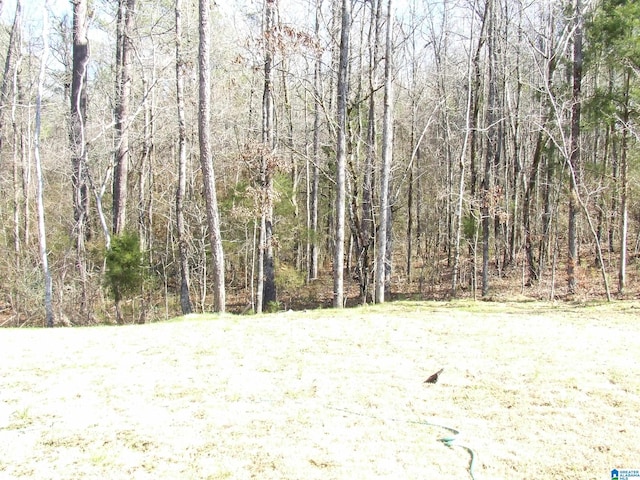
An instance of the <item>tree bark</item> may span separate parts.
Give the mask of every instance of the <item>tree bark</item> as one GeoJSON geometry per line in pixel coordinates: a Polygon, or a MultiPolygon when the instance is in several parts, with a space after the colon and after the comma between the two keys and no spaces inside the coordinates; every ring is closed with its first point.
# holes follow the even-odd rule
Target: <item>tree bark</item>
{"type": "Polygon", "coordinates": [[[87,10],[87,0],[73,0],[73,36],[72,59],[72,76],[70,96],[70,146],[72,154],[71,162],[72,166],[72,190],[74,221],[72,236],[76,249],[78,273],[80,277],[81,289],[80,314],[84,317],[87,315],[88,299],[87,269],[85,255],[85,242],[91,238],[91,232],[89,216],[89,192],[87,163],[88,155],[85,129],[87,117],[87,108],[88,96],[86,87],[87,73],[87,67],[89,60],[89,46],[87,34],[88,25],[87,10]]]}
{"type": "Polygon", "coordinates": [[[175,0],[175,43],[176,65],[176,95],[178,126],[178,185],[176,193],[176,224],[180,271],[180,304],[183,315],[192,313],[193,309],[190,294],[190,268],[188,258],[188,246],[184,214],[184,197],[186,192],[187,160],[187,133],[185,115],[184,87],[185,67],[182,51],[182,0],[175,0]]]}
{"type": "MultiPolygon", "coordinates": [[[[457,297],[460,274],[460,262],[461,252],[460,247],[462,232],[462,228],[464,195],[466,171],[466,155],[473,137],[472,125],[474,125],[474,71],[475,59],[479,54],[472,57],[471,53],[474,40],[474,33],[475,21],[472,21],[469,37],[470,46],[467,67],[467,93],[465,117],[465,134],[460,155],[458,162],[459,177],[456,195],[457,199],[454,220],[455,218],[452,276],[452,293],[453,297],[457,297]]],[[[482,43],[482,38],[478,38],[478,52],[482,43]]],[[[474,10],[476,5],[474,1],[474,10]]]]}
{"type": "Polygon", "coordinates": [[[210,117],[211,113],[210,44],[210,0],[199,0],[199,50],[198,54],[199,76],[199,103],[198,124],[200,151],[200,158],[207,212],[207,219],[213,266],[213,280],[214,312],[224,312],[226,306],[224,260],[218,207],[211,144],[211,136],[210,117]]]}
{"type": "Polygon", "coordinates": [[[620,159],[620,247],[618,277],[618,294],[621,295],[625,294],[626,282],[627,245],[628,229],[628,170],[628,142],[630,114],[630,86],[631,68],[627,67],[624,73],[624,86],[623,93],[624,99],[622,117],[623,128],[622,133],[620,159]]]}
{"type": "Polygon", "coordinates": [[[261,178],[262,186],[261,224],[262,230],[260,251],[263,267],[263,280],[262,299],[258,300],[259,313],[267,306],[276,302],[277,298],[275,279],[274,248],[273,243],[273,176],[275,167],[274,148],[274,120],[273,85],[272,71],[275,46],[274,30],[275,0],[266,0],[265,9],[264,40],[265,44],[264,61],[264,84],[262,110],[262,141],[263,145],[261,153],[261,178]]]}
{"type": "Polygon", "coordinates": [[[351,22],[351,0],[342,0],[341,29],[337,91],[337,141],[336,164],[336,192],[335,225],[336,238],[335,243],[333,269],[333,307],[338,308],[344,308],[344,284],[345,222],[346,180],[347,134],[348,69],[349,65],[349,46],[351,22]]]}
{"type": "Polygon", "coordinates": [[[54,321],[52,291],[52,279],[49,267],[48,260],[44,207],[44,182],[40,149],[42,114],[42,97],[44,92],[46,69],[49,52],[49,34],[48,1],[45,1],[45,7],[43,11],[42,27],[43,49],[41,58],[36,101],[36,111],[34,141],[34,154],[36,170],[37,184],[36,200],[38,216],[38,229],[39,247],[41,266],[44,278],[45,289],[44,294],[45,318],[45,323],[47,327],[54,327],[54,321]]]}
{"type": "MultiPolygon", "coordinates": [[[[313,159],[311,187],[310,210],[310,229],[311,233],[310,246],[310,254],[309,277],[312,280],[317,279],[318,275],[318,252],[319,248],[318,233],[319,188],[320,172],[320,123],[322,108],[321,98],[322,50],[318,48],[314,64],[314,114],[313,137],[313,159]]],[[[315,23],[315,37],[316,41],[320,42],[320,18],[322,14],[322,0],[317,0],[316,4],[315,23]]]]}
{"type": "MultiPolygon", "coordinates": [[[[4,123],[6,106],[8,102],[9,87],[14,83],[12,80],[15,74],[16,57],[20,55],[20,49],[22,25],[22,4],[21,0],[17,0],[13,24],[11,30],[7,52],[5,59],[4,72],[0,89],[0,153],[4,144],[4,123]]],[[[0,2],[0,11],[2,5],[0,2]]]]}
{"type": "Polygon", "coordinates": [[[126,212],[128,193],[127,185],[129,166],[129,122],[130,99],[132,88],[132,71],[131,57],[133,53],[133,44],[132,39],[136,0],[118,0],[116,59],[116,95],[115,118],[116,147],[114,164],[113,191],[113,233],[118,234],[122,233],[126,227],[126,212]]]}
{"type": "Polygon", "coordinates": [[[21,205],[24,204],[26,209],[26,193],[23,188],[21,168],[24,174],[24,162],[22,158],[24,154],[22,143],[22,137],[17,123],[16,112],[18,104],[18,70],[22,56],[20,46],[22,39],[22,7],[21,0],[17,0],[15,14],[6,58],[2,87],[0,94],[0,153],[4,142],[4,112],[9,100],[9,87],[11,87],[11,127],[13,143],[13,238],[16,268],[20,268],[21,262],[20,256],[21,248],[21,205]]]}
{"type": "Polygon", "coordinates": [[[84,241],[90,239],[91,233],[89,227],[89,195],[87,181],[87,145],[85,133],[85,128],[87,116],[87,104],[88,98],[86,86],[87,74],[87,67],[89,60],[89,46],[87,34],[87,0],[73,0],[73,56],[71,91],[71,129],[70,136],[72,156],[72,179],[74,220],[75,224],[73,234],[77,247],[81,248],[84,241]]]}
{"type": "Polygon", "coordinates": [[[534,211],[534,196],[538,180],[540,163],[542,158],[542,152],[544,145],[544,134],[542,129],[537,134],[536,142],[533,155],[533,159],[524,196],[523,221],[523,225],[525,236],[525,250],[527,265],[527,279],[526,284],[531,285],[538,281],[540,276],[540,270],[539,259],[536,260],[534,252],[534,226],[532,225],[531,218],[534,211]]]}
{"type": "Polygon", "coordinates": [[[493,168],[497,161],[499,153],[498,144],[497,117],[498,99],[497,84],[496,38],[496,30],[495,26],[496,18],[494,0],[488,0],[487,15],[488,29],[488,72],[487,77],[488,91],[486,125],[488,129],[487,136],[487,146],[485,154],[484,175],[482,186],[482,290],[482,296],[487,297],[489,290],[490,224],[495,204],[494,192],[492,188],[492,178],[493,168]]]}
{"type": "Polygon", "coordinates": [[[137,225],[140,242],[141,250],[151,253],[150,247],[153,242],[153,197],[151,193],[153,189],[153,172],[155,123],[154,116],[154,89],[152,85],[156,83],[156,78],[155,66],[153,66],[151,80],[143,70],[142,85],[143,93],[142,108],[144,115],[142,148],[137,168],[138,182],[137,217],[137,225]]]}
{"type": "MultiPolygon", "coordinates": [[[[525,239],[525,252],[527,264],[527,277],[526,284],[531,285],[540,279],[541,269],[544,260],[542,252],[539,248],[539,254],[537,260],[534,253],[535,241],[534,225],[531,220],[535,210],[535,195],[538,183],[544,148],[546,143],[547,127],[552,112],[553,106],[549,104],[550,100],[548,97],[541,107],[544,109],[535,141],[532,161],[524,194],[523,217],[523,224],[525,239]]],[[[552,92],[552,80],[556,67],[556,53],[551,45],[546,52],[546,66],[544,82],[546,91],[552,92]]],[[[548,228],[543,225],[542,231],[548,232],[548,228]]],[[[545,212],[547,212],[548,202],[545,202],[545,212]]],[[[548,199],[548,188],[545,194],[548,199]]]]}
{"type": "Polygon", "coordinates": [[[579,188],[581,183],[580,146],[579,142],[580,132],[581,102],[582,71],[583,65],[582,36],[583,20],[581,8],[581,0],[574,0],[574,23],[572,74],[572,95],[570,148],[568,161],[570,173],[568,222],[568,249],[567,274],[568,290],[570,294],[575,294],[577,289],[576,266],[578,259],[577,232],[577,218],[579,210],[579,203],[576,197],[580,195],[579,188]]]}
{"type": "MultiPolygon", "coordinates": [[[[357,196],[354,191],[352,205],[352,234],[356,256],[356,274],[358,278],[360,289],[360,300],[362,304],[366,304],[370,295],[370,288],[372,277],[371,267],[372,261],[373,246],[375,239],[375,231],[373,211],[374,170],[377,154],[376,103],[376,92],[378,88],[378,82],[376,72],[379,59],[380,27],[382,11],[382,0],[372,1],[368,37],[369,50],[368,103],[365,163],[362,178],[362,201],[359,216],[357,210],[357,196]]],[[[360,175],[354,171],[354,183],[360,175]]]]}
{"type": "Polygon", "coordinates": [[[391,227],[390,217],[391,213],[391,206],[389,202],[391,168],[393,151],[393,109],[392,89],[393,85],[392,76],[392,33],[393,29],[392,0],[388,0],[386,22],[384,89],[384,102],[382,144],[382,163],[380,183],[380,210],[378,226],[376,274],[376,303],[385,303],[385,290],[387,290],[387,272],[389,267],[388,243],[391,227]]]}

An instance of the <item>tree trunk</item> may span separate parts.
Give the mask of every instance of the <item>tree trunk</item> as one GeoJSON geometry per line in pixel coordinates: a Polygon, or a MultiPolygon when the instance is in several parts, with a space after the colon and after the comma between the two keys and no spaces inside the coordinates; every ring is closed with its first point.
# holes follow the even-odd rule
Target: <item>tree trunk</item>
{"type": "Polygon", "coordinates": [[[36,170],[37,184],[37,189],[36,200],[38,216],[38,227],[39,247],[41,266],[43,272],[45,287],[44,297],[45,313],[45,322],[47,327],[54,327],[54,318],[52,300],[52,280],[51,273],[49,268],[44,211],[44,182],[40,152],[40,142],[42,107],[42,96],[44,92],[46,69],[49,52],[49,34],[48,1],[45,1],[45,8],[43,9],[42,28],[43,48],[40,66],[36,103],[36,113],[34,139],[34,154],[36,170]]]}
{"type": "MultiPolygon", "coordinates": [[[[5,61],[4,72],[0,89],[0,153],[4,144],[4,123],[6,106],[8,102],[9,87],[15,83],[11,80],[15,77],[15,71],[16,57],[21,55],[20,42],[21,44],[22,18],[22,4],[21,0],[17,0],[13,24],[11,30],[5,61]]],[[[2,4],[0,2],[0,10],[2,4]]]]}
{"type": "Polygon", "coordinates": [[[151,85],[156,83],[155,65],[153,67],[150,81],[147,75],[143,70],[142,81],[143,94],[142,107],[144,114],[142,149],[138,166],[138,173],[137,226],[141,249],[151,254],[150,246],[153,242],[153,226],[152,222],[153,216],[153,167],[155,123],[154,114],[154,89],[151,85]]]}
{"type": "Polygon", "coordinates": [[[515,63],[515,76],[517,84],[515,91],[515,105],[509,109],[509,115],[511,119],[512,150],[511,154],[513,169],[511,202],[512,206],[512,212],[509,216],[510,228],[508,235],[508,246],[505,250],[504,266],[514,265],[517,261],[517,251],[521,245],[520,237],[521,227],[519,220],[523,206],[520,205],[521,193],[524,189],[525,174],[524,169],[524,160],[520,147],[524,143],[521,139],[521,110],[523,81],[521,71],[521,59],[523,32],[522,25],[523,7],[520,3],[518,7],[517,42],[517,49],[515,63]]]}
{"type": "MultiPolygon", "coordinates": [[[[286,143],[288,158],[289,173],[291,180],[291,192],[288,196],[293,208],[293,219],[294,225],[299,225],[299,208],[298,199],[300,178],[299,173],[299,167],[296,152],[295,143],[295,134],[294,119],[292,105],[292,100],[290,96],[288,80],[287,81],[288,69],[287,61],[285,57],[282,62],[283,67],[281,71],[282,85],[282,92],[286,121],[287,130],[286,143]]],[[[302,243],[300,237],[299,229],[294,227],[295,267],[297,271],[302,271],[302,243]]]]}
{"type": "Polygon", "coordinates": [[[482,84],[481,59],[481,53],[487,37],[486,32],[489,23],[488,17],[491,0],[486,0],[483,13],[481,20],[481,25],[478,42],[473,59],[473,86],[470,93],[471,97],[470,101],[471,109],[470,125],[469,126],[470,136],[469,140],[470,178],[470,196],[475,201],[478,188],[478,129],[480,113],[480,100],[482,93],[481,88],[482,84]]]}
{"type": "MultiPolygon", "coordinates": [[[[539,251],[538,260],[539,264],[538,271],[541,274],[546,268],[552,254],[557,256],[556,245],[552,252],[551,245],[552,221],[554,213],[554,207],[552,204],[555,199],[553,194],[556,162],[553,159],[553,152],[549,152],[547,155],[545,180],[542,193],[543,199],[543,209],[541,225],[542,234],[539,243],[539,251]]],[[[552,262],[555,262],[556,258],[551,258],[552,262]]],[[[555,211],[557,215],[557,207],[555,211]]]]}
{"type": "MultiPolygon", "coordinates": [[[[378,88],[376,71],[378,62],[379,35],[382,7],[382,0],[372,2],[371,21],[369,27],[369,98],[364,173],[362,177],[362,201],[360,218],[356,222],[354,230],[357,258],[357,275],[360,286],[361,303],[366,304],[370,295],[372,246],[375,240],[373,209],[374,167],[377,154],[376,106],[375,95],[378,88]]],[[[354,211],[356,219],[359,216],[354,211]]]]}
{"type": "MultiPolygon", "coordinates": [[[[469,55],[467,66],[467,93],[465,117],[465,134],[458,163],[459,167],[459,178],[456,195],[457,199],[455,210],[455,220],[453,254],[452,279],[452,296],[457,296],[460,273],[460,255],[461,257],[460,245],[462,233],[462,229],[464,194],[466,171],[466,160],[467,150],[470,146],[473,134],[472,130],[474,110],[474,57],[471,56],[471,48],[474,41],[474,33],[475,21],[472,21],[469,37],[470,46],[469,55]]],[[[478,51],[482,43],[482,38],[478,38],[478,51]]]]}
{"type": "Polygon", "coordinates": [[[87,270],[85,256],[85,242],[91,238],[91,234],[89,218],[89,188],[87,174],[87,162],[88,156],[85,129],[87,117],[87,106],[88,98],[86,86],[87,74],[87,65],[89,61],[89,47],[87,33],[87,0],[76,0],[73,4],[73,23],[72,76],[70,100],[70,146],[72,154],[72,190],[74,221],[72,236],[76,249],[78,273],[80,277],[81,287],[80,315],[84,317],[87,315],[88,297],[87,270]]]}
{"type": "Polygon", "coordinates": [[[581,7],[581,0],[574,0],[574,9],[575,21],[573,43],[572,79],[573,83],[572,88],[571,129],[569,159],[570,180],[569,191],[568,234],[568,257],[567,264],[568,290],[570,294],[575,294],[577,289],[576,266],[578,259],[577,232],[577,218],[579,210],[579,203],[576,197],[580,195],[579,188],[581,184],[580,147],[579,141],[580,133],[581,99],[582,69],[583,65],[582,34],[583,21],[581,7]]]}
{"type": "Polygon", "coordinates": [[[26,205],[26,193],[23,188],[21,169],[24,171],[22,136],[17,123],[16,112],[19,101],[18,96],[18,70],[22,57],[20,45],[22,40],[22,9],[21,0],[18,0],[6,58],[0,102],[0,152],[2,148],[4,135],[4,111],[8,101],[9,86],[11,86],[11,127],[13,143],[13,235],[14,244],[15,262],[16,269],[20,269],[21,237],[21,208],[22,204],[26,205]]]}
{"type": "Polygon", "coordinates": [[[393,103],[392,94],[392,33],[393,29],[392,0],[388,0],[386,20],[385,60],[384,87],[384,103],[382,145],[382,165],[380,183],[380,212],[378,226],[376,274],[376,293],[375,297],[377,303],[384,303],[387,284],[387,272],[391,265],[387,263],[390,259],[388,255],[388,239],[391,232],[391,224],[390,220],[391,208],[389,201],[391,168],[393,149],[393,118],[392,109],[393,103]]]}
{"type": "Polygon", "coordinates": [[[529,172],[529,176],[524,196],[523,225],[525,236],[525,250],[527,265],[527,279],[526,284],[531,285],[539,280],[540,274],[540,266],[538,260],[536,260],[534,252],[534,232],[531,220],[532,215],[535,211],[534,198],[539,172],[539,168],[542,157],[542,152],[544,145],[544,136],[542,128],[537,134],[537,138],[533,155],[532,165],[529,172]]]}
{"type": "Polygon", "coordinates": [[[133,53],[133,44],[132,39],[135,10],[135,0],[119,0],[118,8],[116,50],[116,88],[115,123],[116,143],[114,176],[113,181],[113,233],[118,234],[122,233],[126,227],[126,211],[128,192],[127,185],[129,166],[129,120],[130,100],[132,85],[132,66],[131,57],[133,53]]]}
{"type": "MultiPolygon", "coordinates": [[[[312,280],[317,279],[318,275],[318,256],[319,245],[318,236],[319,232],[318,227],[318,223],[320,166],[320,120],[322,109],[322,105],[320,96],[322,88],[321,81],[322,55],[322,51],[318,49],[314,67],[314,115],[313,138],[313,159],[311,187],[310,210],[310,229],[311,233],[310,246],[310,254],[309,277],[312,280]]],[[[315,37],[318,42],[320,39],[320,23],[322,0],[317,0],[315,18],[315,37]]]]}
{"type": "Polygon", "coordinates": [[[487,10],[489,24],[487,29],[488,33],[488,72],[487,76],[488,90],[486,125],[488,129],[487,136],[487,145],[485,157],[482,199],[482,296],[486,297],[489,292],[489,281],[490,225],[495,203],[492,186],[492,172],[499,156],[497,118],[498,99],[497,84],[497,72],[495,23],[496,19],[494,0],[489,0],[487,10]]]}
{"type": "Polygon", "coordinates": [[[214,311],[219,312],[225,312],[225,287],[224,262],[221,233],[211,146],[211,138],[210,117],[211,113],[210,44],[210,0],[199,0],[199,50],[198,55],[199,77],[199,105],[198,122],[200,153],[200,158],[207,212],[207,219],[213,266],[213,281],[214,311]]]}
{"type": "Polygon", "coordinates": [[[347,139],[347,111],[348,89],[349,47],[351,21],[351,0],[342,0],[341,31],[337,91],[337,141],[336,164],[336,197],[335,220],[335,242],[333,272],[334,285],[333,298],[333,307],[338,308],[344,308],[344,279],[345,227],[346,175],[347,139]]]}
{"type": "MultiPolygon", "coordinates": [[[[531,219],[535,211],[535,193],[537,188],[544,148],[546,141],[546,134],[547,126],[552,110],[552,105],[543,105],[546,111],[540,120],[540,126],[536,136],[532,162],[524,194],[523,217],[523,224],[525,239],[525,251],[527,266],[527,277],[526,284],[531,285],[539,280],[541,272],[541,268],[544,261],[544,255],[540,249],[537,260],[535,257],[534,248],[535,239],[534,228],[531,219]]],[[[550,92],[552,84],[552,80],[556,65],[555,56],[551,50],[546,55],[547,59],[545,85],[545,89],[550,92]]],[[[543,226],[542,230],[548,233],[548,228],[543,226]]],[[[548,200],[545,204],[545,212],[547,212],[548,200]]],[[[547,188],[546,195],[547,200],[549,191],[547,188]]],[[[542,217],[548,219],[548,215],[542,217]]]]}
{"type": "Polygon", "coordinates": [[[18,130],[15,117],[15,109],[18,100],[14,97],[12,108],[13,138],[14,142],[13,151],[13,192],[14,196],[13,205],[13,227],[15,263],[16,270],[20,268],[21,262],[22,241],[21,232],[21,211],[26,205],[26,193],[23,188],[24,168],[24,153],[22,147],[22,136],[18,130]]]}
{"type": "Polygon", "coordinates": [[[71,134],[73,205],[75,226],[74,231],[74,236],[79,249],[84,240],[89,240],[91,233],[89,227],[89,197],[87,181],[87,153],[85,131],[85,127],[87,116],[87,92],[86,88],[87,72],[87,66],[89,59],[89,48],[87,34],[87,0],[74,0],[73,5],[73,55],[71,94],[71,134]]]}
{"type": "Polygon", "coordinates": [[[187,160],[187,135],[185,115],[184,85],[185,69],[185,63],[182,55],[182,0],[175,0],[175,37],[176,59],[176,95],[178,126],[178,187],[176,193],[176,229],[179,254],[180,274],[180,300],[181,310],[184,315],[191,313],[193,309],[190,294],[190,268],[188,258],[188,246],[184,215],[184,197],[186,192],[187,160]]]}
{"type": "Polygon", "coordinates": [[[275,280],[274,250],[273,241],[273,176],[275,167],[274,160],[274,124],[273,81],[272,77],[273,57],[275,46],[274,30],[275,0],[265,0],[265,14],[264,37],[265,44],[264,61],[264,84],[262,110],[262,141],[263,145],[261,153],[261,179],[263,192],[261,209],[262,243],[260,247],[260,255],[262,259],[264,277],[263,282],[262,299],[257,302],[261,312],[265,307],[275,303],[277,299],[275,280]]]}
{"type": "Polygon", "coordinates": [[[628,230],[628,134],[630,117],[629,99],[630,93],[630,80],[631,72],[629,66],[624,73],[624,91],[623,89],[624,100],[622,118],[623,127],[622,132],[620,160],[620,248],[619,259],[618,282],[618,294],[621,295],[625,294],[626,283],[627,244],[628,230]]]}

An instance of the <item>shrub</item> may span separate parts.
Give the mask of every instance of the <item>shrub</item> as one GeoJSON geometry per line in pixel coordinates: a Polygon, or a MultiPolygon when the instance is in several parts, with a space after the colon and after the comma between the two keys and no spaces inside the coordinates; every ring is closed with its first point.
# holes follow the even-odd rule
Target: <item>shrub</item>
{"type": "Polygon", "coordinates": [[[110,291],[112,292],[117,308],[120,301],[124,298],[141,291],[145,277],[145,269],[143,261],[143,254],[140,249],[140,244],[138,236],[132,233],[124,233],[122,234],[113,236],[111,240],[111,248],[105,252],[106,268],[106,281],[110,291]]]}

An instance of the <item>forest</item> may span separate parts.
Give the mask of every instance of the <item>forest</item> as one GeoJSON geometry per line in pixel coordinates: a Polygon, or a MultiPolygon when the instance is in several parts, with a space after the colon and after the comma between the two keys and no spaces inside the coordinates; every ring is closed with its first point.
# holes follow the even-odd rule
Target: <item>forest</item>
{"type": "Polygon", "coordinates": [[[197,311],[255,313],[385,302],[393,299],[528,298],[551,300],[621,300],[640,296],[640,173],[638,169],[638,100],[640,96],[640,3],[633,0],[243,0],[234,1],[190,0],[0,0],[0,50],[4,67],[0,85],[0,327],[143,323],[197,311]]]}

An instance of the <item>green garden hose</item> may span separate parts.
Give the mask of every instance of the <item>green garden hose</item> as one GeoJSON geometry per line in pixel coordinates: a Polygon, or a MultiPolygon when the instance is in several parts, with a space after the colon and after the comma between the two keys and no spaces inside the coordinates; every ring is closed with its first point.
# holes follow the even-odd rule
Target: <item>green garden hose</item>
{"type": "MultiPolygon", "coordinates": [[[[418,421],[394,418],[387,419],[394,422],[413,424],[416,424],[435,427],[443,429],[449,432],[449,436],[437,439],[445,445],[450,448],[457,446],[465,450],[469,453],[470,459],[468,468],[468,472],[471,480],[476,480],[474,473],[475,458],[476,456],[474,450],[469,446],[457,443],[457,438],[461,431],[451,427],[435,423],[424,421],[418,421]]],[[[384,419],[373,415],[337,407],[327,406],[328,409],[339,411],[353,415],[355,415],[383,421],[384,419]]]]}

